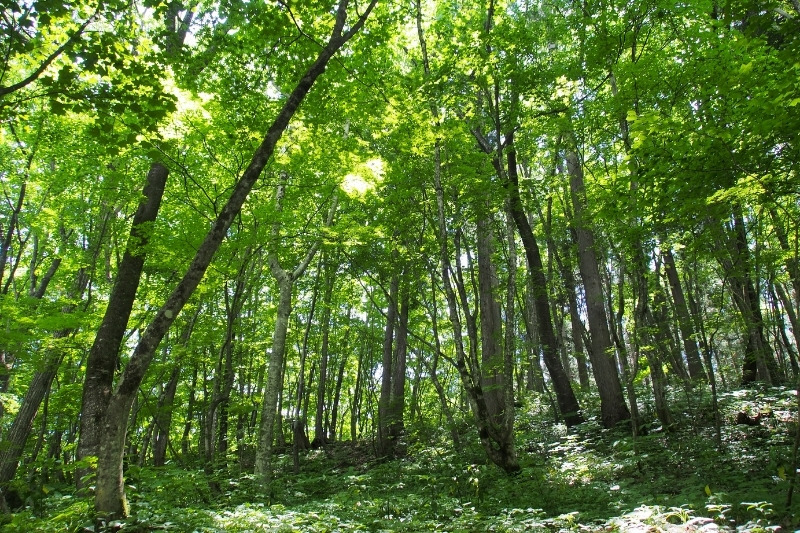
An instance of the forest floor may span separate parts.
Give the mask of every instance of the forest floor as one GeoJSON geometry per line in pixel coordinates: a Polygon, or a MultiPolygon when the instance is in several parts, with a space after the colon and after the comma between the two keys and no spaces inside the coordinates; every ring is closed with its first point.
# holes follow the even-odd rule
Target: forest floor
{"type": "MultiPolygon", "coordinates": [[[[445,441],[445,431],[429,427],[409,431],[404,457],[390,461],[376,460],[371,443],[340,443],[302,455],[299,473],[294,472],[291,456],[280,456],[273,485],[267,489],[251,475],[230,467],[208,475],[203,469],[130,467],[126,479],[133,516],[128,520],[107,525],[110,530],[133,531],[240,532],[331,532],[362,531],[383,532],[574,531],[578,532],[795,531],[800,523],[800,494],[786,507],[792,481],[796,429],[797,397],[793,389],[766,389],[731,392],[720,398],[721,429],[718,443],[713,416],[707,401],[685,402],[670,432],[656,426],[634,438],[629,429],[604,430],[591,421],[570,430],[547,419],[542,408],[527,406],[519,411],[517,440],[522,472],[510,477],[485,461],[475,435],[465,429],[461,436],[465,447],[458,454],[445,441]],[[756,425],[736,424],[740,412],[752,418],[762,413],[756,425]]],[[[90,511],[91,498],[77,496],[65,486],[45,484],[29,498],[25,507],[5,517],[3,531],[95,531],[90,511]]]]}

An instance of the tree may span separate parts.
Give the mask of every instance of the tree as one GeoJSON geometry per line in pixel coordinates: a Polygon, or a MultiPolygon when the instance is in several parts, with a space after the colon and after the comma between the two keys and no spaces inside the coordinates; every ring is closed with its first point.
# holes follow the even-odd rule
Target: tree
{"type": "MultiPolygon", "coordinates": [[[[107,517],[125,516],[128,512],[124,491],[122,471],[126,419],[136,393],[158,345],[175,318],[194,292],[234,218],[240,211],[248,195],[271,157],[280,138],[302,101],[335,53],[360,30],[377,2],[371,2],[363,13],[345,30],[348,2],[341,0],[337,6],[335,21],[329,39],[286,100],[245,170],[219,213],[183,277],[142,335],[112,395],[104,421],[104,436],[101,442],[98,466],[95,508],[99,515],[107,517]]],[[[271,433],[262,420],[262,443],[264,431],[271,433]]],[[[263,448],[265,454],[269,457],[269,448],[263,448]]],[[[269,464],[262,460],[262,468],[269,464]]]]}

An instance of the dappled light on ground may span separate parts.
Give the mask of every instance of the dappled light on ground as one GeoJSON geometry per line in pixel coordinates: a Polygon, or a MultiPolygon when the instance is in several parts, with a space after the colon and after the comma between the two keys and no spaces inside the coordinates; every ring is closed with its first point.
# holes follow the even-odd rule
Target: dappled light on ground
{"type": "MultiPolygon", "coordinates": [[[[170,466],[161,469],[130,467],[127,478],[134,514],[129,520],[105,525],[122,531],[283,532],[390,531],[505,531],[615,531],[638,532],[788,531],[797,524],[798,505],[785,509],[795,423],[776,413],[789,412],[796,396],[790,389],[771,389],[727,395],[723,400],[724,418],[722,449],[716,450],[713,431],[684,416],[670,432],[654,431],[634,439],[626,428],[603,430],[592,420],[570,431],[548,419],[548,411],[531,400],[518,418],[522,471],[513,477],[486,463],[478,446],[469,446],[456,454],[434,427],[422,427],[408,435],[404,458],[385,462],[375,458],[370,444],[344,442],[309,452],[302,461],[300,474],[292,474],[291,457],[281,456],[278,474],[271,487],[264,487],[255,476],[231,468],[209,473],[170,466]],[[735,414],[743,409],[774,413],[756,427],[735,423],[735,414]]],[[[49,492],[12,517],[5,531],[52,531],[91,531],[90,500],[74,496],[64,487],[51,487],[49,492]]],[[[707,399],[696,399],[699,410],[707,399]]]]}

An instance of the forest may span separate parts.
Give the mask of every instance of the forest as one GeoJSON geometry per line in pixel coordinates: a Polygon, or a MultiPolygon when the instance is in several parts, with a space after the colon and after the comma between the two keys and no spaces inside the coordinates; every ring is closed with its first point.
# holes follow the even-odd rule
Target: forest
{"type": "Polygon", "coordinates": [[[800,528],[797,494],[800,402],[800,0],[0,0],[0,528],[4,531],[271,531],[290,532],[387,531],[790,531],[800,528]]]}

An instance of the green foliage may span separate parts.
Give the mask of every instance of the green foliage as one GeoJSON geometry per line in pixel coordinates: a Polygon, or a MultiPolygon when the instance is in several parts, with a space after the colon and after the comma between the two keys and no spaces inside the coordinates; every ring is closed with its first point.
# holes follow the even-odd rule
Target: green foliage
{"type": "MultiPolygon", "coordinates": [[[[520,444],[523,470],[513,477],[482,461],[468,462],[465,457],[481,458],[478,450],[455,453],[443,437],[412,442],[408,457],[388,462],[375,462],[367,446],[344,442],[303,456],[300,475],[291,474],[291,458],[280,457],[272,496],[255,477],[232,470],[206,472],[169,466],[162,468],[130,468],[127,483],[135,514],[129,519],[116,525],[124,531],[142,531],[151,529],[241,532],[259,530],[297,532],[370,531],[600,531],[715,523],[723,532],[738,528],[767,532],[779,524],[788,527],[798,524],[799,510],[783,508],[789,481],[785,475],[792,443],[794,391],[780,388],[734,391],[721,398],[725,421],[722,448],[716,448],[708,426],[695,426],[691,418],[682,419],[671,433],[657,432],[634,439],[622,429],[603,430],[591,420],[570,432],[548,421],[545,410],[533,409],[524,414],[517,439],[520,444]],[[734,413],[742,411],[772,413],[766,424],[755,427],[734,425],[734,413]]],[[[24,531],[23,525],[43,531],[80,531],[92,522],[89,500],[71,495],[66,487],[49,487],[28,504],[28,508],[9,517],[3,531],[24,531]]],[[[701,411],[709,407],[707,394],[695,398],[701,411]]]]}

